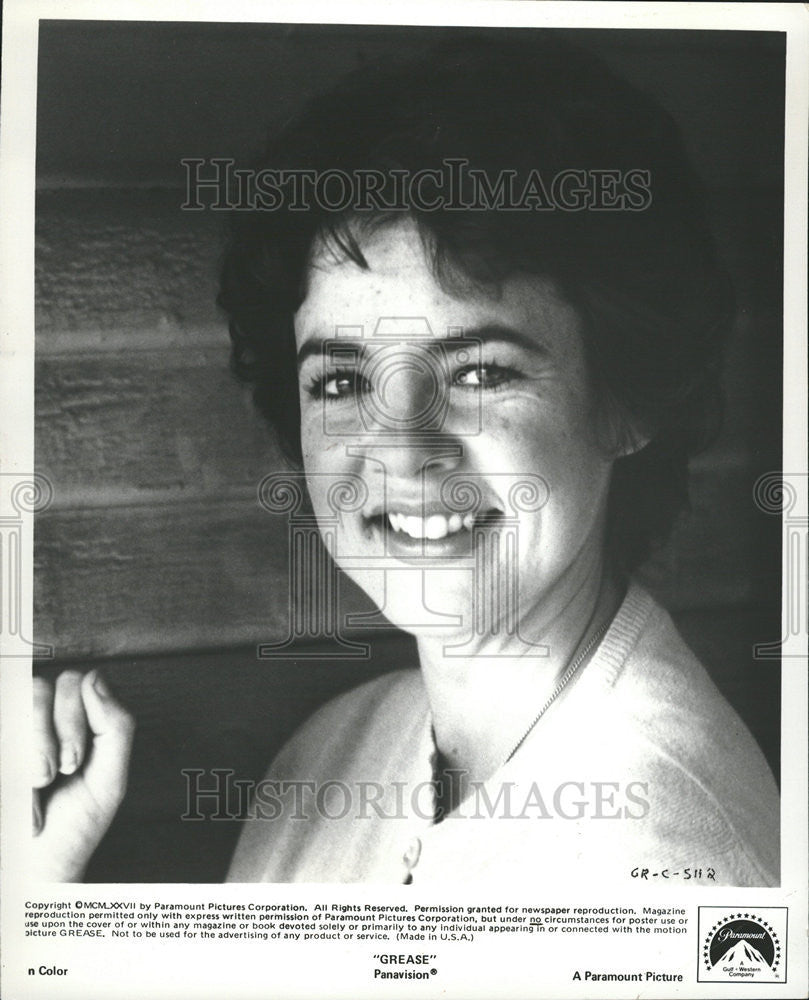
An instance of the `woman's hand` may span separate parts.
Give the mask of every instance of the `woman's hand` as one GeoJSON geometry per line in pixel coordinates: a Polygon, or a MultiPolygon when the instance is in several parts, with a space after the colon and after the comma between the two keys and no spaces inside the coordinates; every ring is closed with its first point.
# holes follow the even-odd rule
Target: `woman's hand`
{"type": "Polygon", "coordinates": [[[39,677],[33,679],[34,705],[33,847],[36,877],[59,882],[80,881],[90,858],[109,826],[125,792],[134,725],[134,718],[113,696],[106,683],[95,669],[84,675],[77,671],[65,669],[53,683],[39,677]]]}

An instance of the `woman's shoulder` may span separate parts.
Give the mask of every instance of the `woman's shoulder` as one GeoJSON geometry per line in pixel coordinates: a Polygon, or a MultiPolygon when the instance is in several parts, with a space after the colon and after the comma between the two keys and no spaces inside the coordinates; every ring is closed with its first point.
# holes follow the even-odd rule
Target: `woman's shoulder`
{"type": "Polygon", "coordinates": [[[419,669],[401,669],[388,672],[348,690],[326,702],[299,727],[271,765],[271,773],[276,776],[290,774],[310,776],[325,769],[335,774],[344,769],[350,769],[353,762],[371,760],[400,746],[412,744],[422,731],[428,716],[428,704],[419,669]]]}
{"type": "MultiPolygon", "coordinates": [[[[424,734],[429,731],[429,718],[419,670],[393,670],[335,697],[315,712],[293,735],[272,762],[253,803],[253,814],[245,825],[228,877],[228,881],[303,881],[326,882],[360,881],[375,864],[392,869],[398,873],[401,848],[391,854],[376,822],[377,793],[408,774],[408,768],[426,752],[424,734]],[[355,823],[358,812],[369,817],[368,823],[355,823]],[[336,795],[337,809],[331,814],[331,794],[336,795]],[[348,803],[348,812],[339,812],[348,803]]],[[[389,839],[398,828],[394,823],[384,826],[389,839]]]]}
{"type": "Polygon", "coordinates": [[[369,724],[384,725],[388,719],[395,718],[403,712],[409,715],[422,709],[427,712],[427,702],[420,671],[416,668],[391,670],[348,690],[326,702],[304,723],[304,728],[328,726],[338,719],[344,725],[353,721],[364,726],[369,724]]]}
{"type": "Polygon", "coordinates": [[[681,636],[668,612],[638,584],[633,584],[629,595],[639,611],[636,630],[626,630],[627,646],[619,665],[610,664],[601,677],[602,686],[611,690],[613,712],[631,723],[624,731],[641,735],[646,742],[655,745],[668,757],[696,770],[707,784],[721,783],[732,772],[746,773],[759,781],[772,778],[763,755],[742,719],[720,691],[707,670],[681,636]]]}
{"type": "Polygon", "coordinates": [[[709,672],[683,638],[668,611],[639,583],[633,581],[623,604],[598,652],[600,668],[594,672],[602,689],[613,689],[620,702],[629,710],[635,709],[640,719],[658,725],[670,716],[702,720],[715,730],[717,721],[733,721],[738,717],[715,684],[709,672]]]}
{"type": "Polygon", "coordinates": [[[778,879],[778,790],[767,761],[745,723],[714,683],[709,673],[682,638],[668,612],[637,583],[629,593],[635,613],[635,628],[623,631],[620,637],[628,643],[622,659],[609,665],[602,673],[602,696],[609,690],[610,726],[614,751],[632,761],[635,774],[644,778],[657,794],[656,817],[685,843],[690,832],[699,834],[696,840],[733,850],[752,872],[759,871],[765,882],[778,879]]]}

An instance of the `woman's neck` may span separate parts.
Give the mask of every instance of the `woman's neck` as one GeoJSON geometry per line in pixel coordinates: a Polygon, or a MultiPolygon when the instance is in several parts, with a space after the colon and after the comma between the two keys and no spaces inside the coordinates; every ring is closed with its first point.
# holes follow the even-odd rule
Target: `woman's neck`
{"type": "Polygon", "coordinates": [[[444,766],[462,771],[461,786],[472,780],[486,780],[502,766],[570,664],[602,626],[614,617],[622,600],[624,588],[599,560],[599,564],[558,590],[552,607],[534,608],[521,617],[519,635],[546,648],[547,655],[526,655],[522,640],[511,645],[500,635],[481,638],[472,651],[461,656],[446,655],[447,639],[419,637],[418,644],[422,670],[432,714],[436,744],[444,766]]]}

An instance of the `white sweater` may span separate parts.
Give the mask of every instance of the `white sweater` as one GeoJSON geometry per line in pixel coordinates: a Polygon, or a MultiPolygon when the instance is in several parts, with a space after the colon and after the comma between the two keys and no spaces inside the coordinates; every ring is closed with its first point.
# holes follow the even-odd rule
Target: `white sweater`
{"type": "Polygon", "coordinates": [[[646,867],[649,884],[767,886],[779,883],[779,799],[774,779],[754,739],[679,636],[668,614],[638,584],[632,584],[616,617],[591,660],[546,713],[511,760],[440,823],[434,823],[433,765],[435,752],[429,706],[418,670],[389,673],[331,701],[302,726],[273,762],[245,824],[228,877],[228,881],[482,883],[530,887],[590,879],[625,886],[646,867]]]}

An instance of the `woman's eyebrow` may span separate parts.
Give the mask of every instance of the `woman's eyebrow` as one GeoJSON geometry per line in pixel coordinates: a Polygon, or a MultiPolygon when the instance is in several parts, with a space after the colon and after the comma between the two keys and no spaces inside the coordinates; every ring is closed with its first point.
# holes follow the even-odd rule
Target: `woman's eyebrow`
{"type": "MultiPolygon", "coordinates": [[[[492,323],[468,329],[461,327],[448,327],[446,337],[424,338],[415,338],[407,343],[423,345],[427,350],[440,350],[449,343],[455,346],[483,346],[494,342],[508,344],[544,357],[551,355],[547,344],[537,336],[504,324],[492,323]]],[[[297,362],[299,367],[311,356],[328,358],[334,350],[345,350],[359,354],[364,353],[369,345],[383,345],[403,342],[401,338],[370,338],[366,339],[330,338],[315,336],[303,343],[297,354],[297,362]]]]}
{"type": "Polygon", "coordinates": [[[494,342],[509,344],[529,352],[545,357],[549,357],[551,352],[546,341],[536,333],[531,333],[503,324],[493,323],[463,331],[463,337],[473,343],[477,341],[482,345],[494,342]]]}

